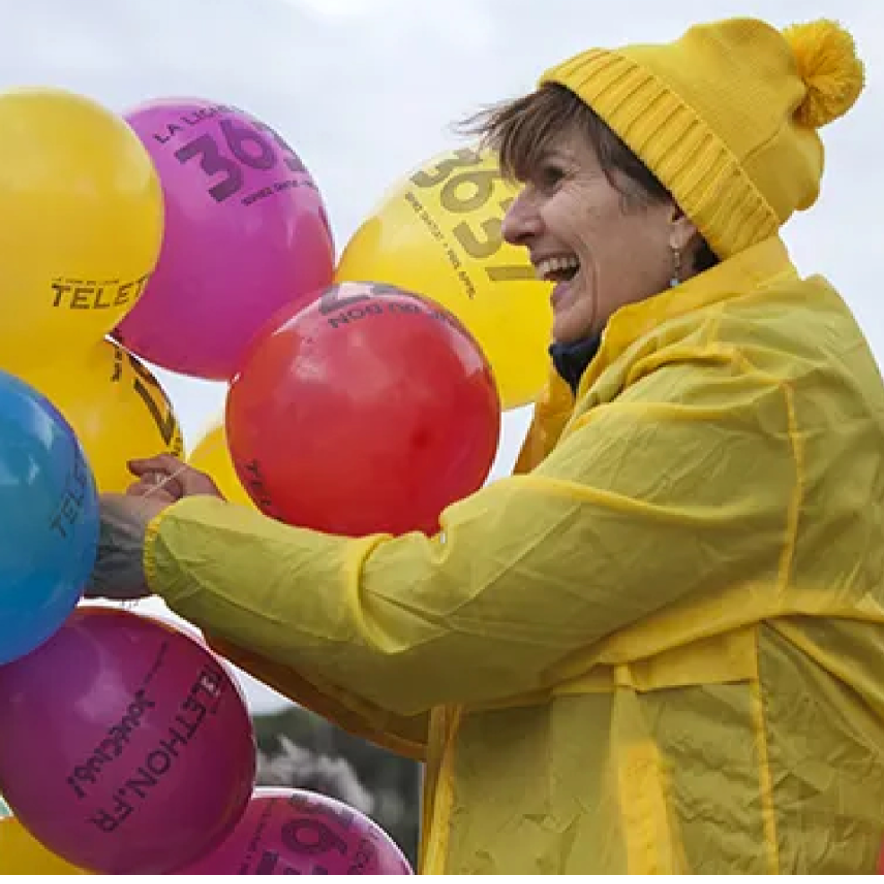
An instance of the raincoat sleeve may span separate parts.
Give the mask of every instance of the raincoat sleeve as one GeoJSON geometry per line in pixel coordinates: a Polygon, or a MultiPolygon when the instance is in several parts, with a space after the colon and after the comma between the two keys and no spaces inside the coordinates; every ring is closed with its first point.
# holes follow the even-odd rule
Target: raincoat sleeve
{"type": "Polygon", "coordinates": [[[371,536],[352,540],[287,526],[215,499],[190,497],[169,508],[150,528],[145,560],[150,585],[181,615],[223,639],[396,716],[417,716],[442,703],[484,704],[549,687],[561,679],[570,656],[678,601],[773,573],[786,583],[800,497],[797,439],[789,387],[742,364],[735,355],[690,353],[667,364],[637,363],[627,388],[613,402],[595,407],[570,426],[552,453],[531,473],[499,480],[445,510],[440,535],[371,536]]]}

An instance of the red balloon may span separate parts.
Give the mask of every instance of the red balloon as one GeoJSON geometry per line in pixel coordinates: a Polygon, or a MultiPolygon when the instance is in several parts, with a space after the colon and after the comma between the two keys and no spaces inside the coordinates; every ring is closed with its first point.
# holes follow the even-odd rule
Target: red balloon
{"type": "Polygon", "coordinates": [[[478,344],[453,315],[430,300],[387,284],[346,282],[327,288],[319,299],[300,311],[295,305],[278,314],[253,341],[229,389],[226,406],[226,434],[235,470],[257,506],[266,514],[291,524],[354,537],[383,531],[397,535],[412,530],[435,533],[443,509],[481,487],[493,463],[500,434],[501,410],[491,369],[478,344]]]}

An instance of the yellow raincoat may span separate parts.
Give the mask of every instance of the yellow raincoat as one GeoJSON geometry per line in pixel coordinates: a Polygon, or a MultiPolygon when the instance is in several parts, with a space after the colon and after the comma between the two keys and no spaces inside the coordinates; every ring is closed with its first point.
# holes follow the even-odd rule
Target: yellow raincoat
{"type": "Polygon", "coordinates": [[[872,356],[846,305],[822,278],[799,279],[779,238],[765,241],[673,290],[617,312],[581,384],[576,405],[562,382],[539,407],[516,474],[447,509],[441,536],[342,538],[291,528],[215,499],[188,498],[170,508],[151,525],[145,560],[151,586],[178,612],[203,627],[230,658],[295,699],[355,731],[427,761],[422,856],[424,873],[856,873],[873,871],[884,828],[884,389],[872,356]]]}

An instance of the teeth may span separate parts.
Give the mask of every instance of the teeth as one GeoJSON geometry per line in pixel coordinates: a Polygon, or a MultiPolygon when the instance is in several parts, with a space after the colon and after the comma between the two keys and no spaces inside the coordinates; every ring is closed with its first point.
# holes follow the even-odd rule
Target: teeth
{"type": "Polygon", "coordinates": [[[535,271],[537,279],[546,280],[550,274],[571,269],[579,268],[579,260],[574,256],[558,256],[541,260],[536,266],[535,271]]]}

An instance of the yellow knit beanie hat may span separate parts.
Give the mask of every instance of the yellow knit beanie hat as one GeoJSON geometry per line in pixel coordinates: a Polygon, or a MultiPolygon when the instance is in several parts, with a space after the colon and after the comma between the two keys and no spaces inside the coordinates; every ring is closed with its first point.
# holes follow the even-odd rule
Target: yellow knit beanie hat
{"type": "Polygon", "coordinates": [[[556,82],[572,90],[603,119],[663,183],[718,256],[724,259],[774,234],[793,212],[810,207],[817,200],[825,155],[817,129],[849,111],[864,86],[864,70],[850,34],[834,22],[823,20],[779,30],[757,19],[737,18],[693,27],[674,43],[630,46],[616,50],[590,49],[547,71],[539,82],[556,82]]]}

